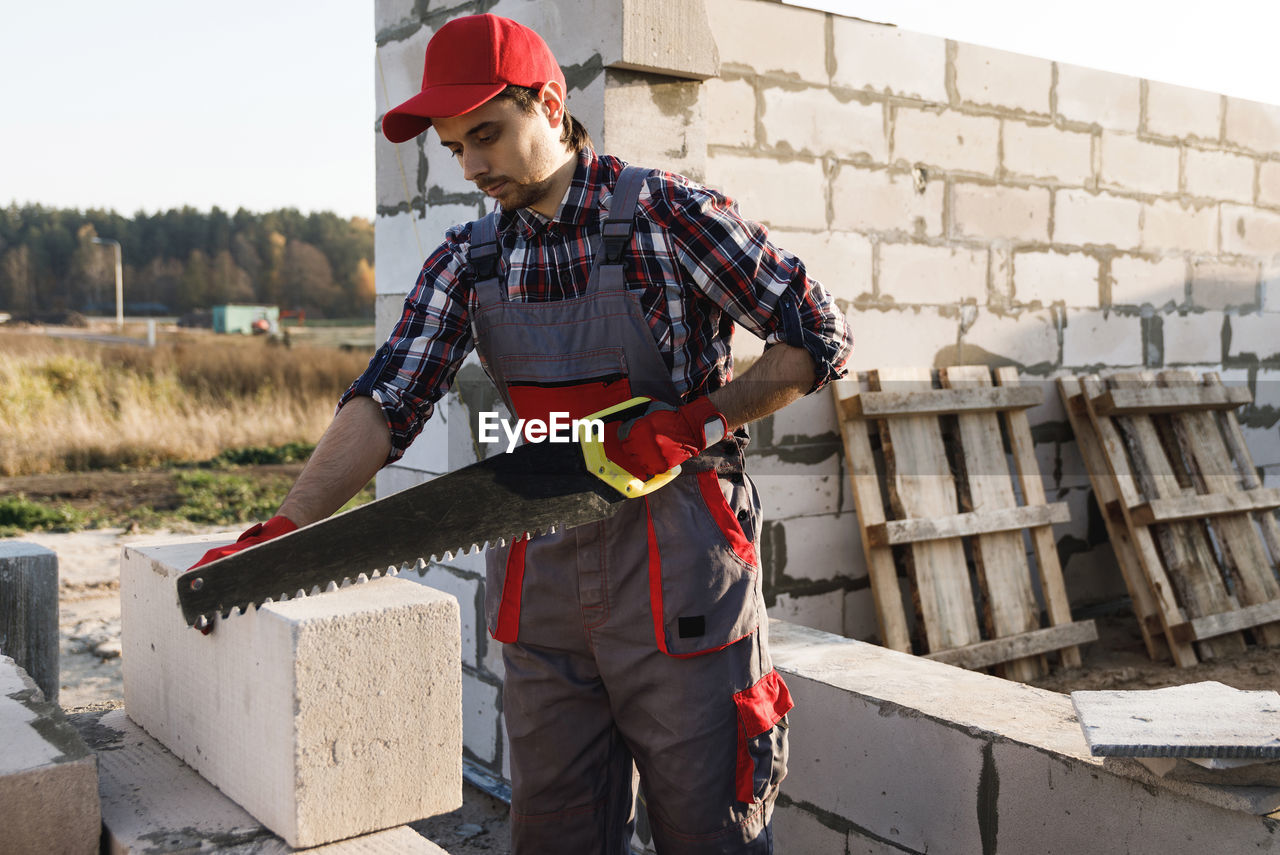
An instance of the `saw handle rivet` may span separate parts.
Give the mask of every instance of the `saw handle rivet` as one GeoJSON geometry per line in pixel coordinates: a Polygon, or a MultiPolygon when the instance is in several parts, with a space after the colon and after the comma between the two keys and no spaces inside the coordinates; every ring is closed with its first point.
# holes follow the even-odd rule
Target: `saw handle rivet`
{"type": "Polygon", "coordinates": [[[190,581],[190,587],[192,591],[199,591],[203,588],[204,582],[203,577],[198,577],[190,581]]]}

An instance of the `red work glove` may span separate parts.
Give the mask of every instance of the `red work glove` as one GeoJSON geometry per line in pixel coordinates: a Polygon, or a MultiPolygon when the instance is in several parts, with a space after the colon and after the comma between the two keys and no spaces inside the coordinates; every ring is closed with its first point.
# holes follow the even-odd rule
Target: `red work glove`
{"type": "Polygon", "coordinates": [[[215,548],[206,552],[202,558],[188,569],[193,569],[249,547],[295,530],[299,527],[286,517],[277,515],[266,522],[256,524],[241,534],[235,543],[215,548]]]}
{"type": "Polygon", "coordinates": [[[678,408],[659,402],[652,402],[641,416],[618,424],[606,426],[605,451],[609,459],[640,479],[645,481],[686,461],[723,437],[727,429],[727,420],[706,396],[678,408]]]}
{"type": "MultiPolygon", "coordinates": [[[[193,569],[254,545],[295,530],[299,527],[286,517],[277,515],[266,522],[256,524],[241,534],[235,543],[215,548],[206,552],[202,558],[188,569],[193,569]]],[[[196,625],[202,634],[207,635],[213,631],[214,623],[211,619],[205,626],[196,625]]]]}

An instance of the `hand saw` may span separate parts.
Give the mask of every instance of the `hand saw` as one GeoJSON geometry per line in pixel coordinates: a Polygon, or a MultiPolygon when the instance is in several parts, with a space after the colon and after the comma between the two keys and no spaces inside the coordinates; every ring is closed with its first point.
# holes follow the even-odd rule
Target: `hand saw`
{"type": "MultiPolygon", "coordinates": [[[[218,615],[229,617],[234,611],[330,590],[347,582],[394,573],[406,562],[428,561],[476,551],[488,545],[499,546],[524,536],[572,527],[609,518],[626,499],[651,493],[679,474],[680,466],[642,482],[606,457],[602,441],[589,436],[580,443],[548,442],[530,443],[227,556],[180,575],[176,584],[184,618],[189,625],[204,627],[218,615]]],[[[642,412],[651,399],[635,398],[586,417],[606,422],[630,418],[642,412]]]]}

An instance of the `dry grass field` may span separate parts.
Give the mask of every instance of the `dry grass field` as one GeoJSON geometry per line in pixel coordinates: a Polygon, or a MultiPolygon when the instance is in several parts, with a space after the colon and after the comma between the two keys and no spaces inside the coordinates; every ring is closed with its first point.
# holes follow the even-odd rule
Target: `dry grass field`
{"type": "Polygon", "coordinates": [[[148,467],[164,463],[208,460],[227,449],[315,442],[329,422],[338,396],[366,365],[369,354],[303,345],[285,348],[259,338],[177,334],[164,337],[155,348],[58,338],[32,332],[0,330],[0,477],[89,470],[148,467]]]}

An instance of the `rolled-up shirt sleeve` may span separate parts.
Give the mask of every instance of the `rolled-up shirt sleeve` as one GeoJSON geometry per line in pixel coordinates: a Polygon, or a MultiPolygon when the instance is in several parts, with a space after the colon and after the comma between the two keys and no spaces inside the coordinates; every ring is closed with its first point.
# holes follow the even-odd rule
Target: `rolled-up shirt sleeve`
{"type": "Polygon", "coordinates": [[[738,324],[770,344],[783,343],[808,350],[815,364],[815,381],[810,393],[843,375],[854,343],[845,315],[823,286],[808,275],[801,259],[771,243],[764,226],[741,216],[735,203],[715,191],[676,179],[662,183],[666,207],[672,220],[670,231],[681,265],[701,292],[716,303],[738,324]]]}
{"type": "Polygon", "coordinates": [[[400,458],[433,413],[437,401],[449,390],[457,371],[473,345],[467,297],[474,277],[465,262],[464,241],[468,239],[469,225],[450,228],[443,243],[427,258],[412,290],[405,299],[401,316],[366,368],[339,400],[339,409],[355,396],[368,396],[378,403],[384,412],[391,433],[392,447],[387,463],[400,458]]]}

